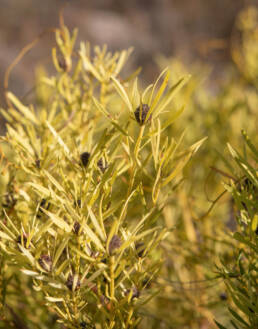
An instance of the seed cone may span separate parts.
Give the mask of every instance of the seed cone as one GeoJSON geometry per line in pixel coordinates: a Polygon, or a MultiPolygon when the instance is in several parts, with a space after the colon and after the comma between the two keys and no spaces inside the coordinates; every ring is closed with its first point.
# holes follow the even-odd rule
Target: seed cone
{"type": "Polygon", "coordinates": [[[90,153],[88,152],[83,152],[80,156],[81,161],[83,166],[86,167],[89,161],[90,155],[90,153]]]}
{"type": "Polygon", "coordinates": [[[103,174],[105,171],[108,167],[108,166],[105,162],[105,165],[103,159],[99,159],[97,163],[98,168],[102,171],[103,174]]]}
{"type": "Polygon", "coordinates": [[[27,248],[28,250],[30,247],[31,246],[27,246],[27,240],[28,240],[26,235],[24,233],[22,237],[21,234],[17,239],[17,243],[23,245],[23,247],[27,248]]]}
{"type": "Polygon", "coordinates": [[[141,125],[143,125],[151,120],[151,116],[149,116],[148,120],[145,122],[147,115],[150,109],[148,105],[149,104],[143,104],[139,106],[134,113],[136,121],[141,125]]]}
{"type": "Polygon", "coordinates": [[[52,269],[52,258],[48,255],[41,255],[40,259],[38,261],[40,265],[45,271],[50,272],[52,269]]]}
{"type": "Polygon", "coordinates": [[[77,235],[78,235],[81,227],[80,223],[76,221],[74,224],[73,229],[74,233],[77,235]]]}
{"type": "Polygon", "coordinates": [[[111,254],[122,245],[122,243],[120,237],[118,235],[114,235],[111,240],[109,244],[109,253],[111,254]]]}
{"type": "Polygon", "coordinates": [[[66,286],[67,286],[69,290],[74,291],[79,289],[80,287],[80,279],[78,275],[75,275],[69,274],[68,278],[66,282],[66,286]]]}

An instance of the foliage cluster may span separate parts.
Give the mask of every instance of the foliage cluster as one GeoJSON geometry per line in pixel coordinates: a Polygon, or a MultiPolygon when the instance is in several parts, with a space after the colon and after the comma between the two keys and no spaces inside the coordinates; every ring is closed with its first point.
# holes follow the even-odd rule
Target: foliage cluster
{"type": "Polygon", "coordinates": [[[154,83],[142,90],[138,69],[126,78],[121,72],[131,53],[131,49],[111,54],[106,47],[95,47],[92,52],[89,43],[81,43],[78,50],[74,47],[78,31],[69,32],[62,22],[56,33],[57,46],[51,51],[56,74],[50,77],[42,70],[38,71],[34,97],[27,105],[12,93],[7,91],[8,110],[0,110],[8,122],[6,136],[1,137],[1,150],[0,287],[0,328],[104,328],[216,328],[214,317],[219,328],[258,328],[257,259],[258,196],[257,160],[258,154],[255,146],[258,100],[257,32],[258,28],[258,11],[251,7],[241,13],[236,24],[238,40],[232,39],[232,56],[235,66],[229,67],[220,89],[212,92],[212,86],[203,83],[209,69],[197,64],[188,69],[177,59],[158,58],[162,72],[154,83]],[[190,80],[187,71],[191,71],[194,75],[190,80]],[[225,302],[229,307],[229,313],[225,308],[225,302]]]}

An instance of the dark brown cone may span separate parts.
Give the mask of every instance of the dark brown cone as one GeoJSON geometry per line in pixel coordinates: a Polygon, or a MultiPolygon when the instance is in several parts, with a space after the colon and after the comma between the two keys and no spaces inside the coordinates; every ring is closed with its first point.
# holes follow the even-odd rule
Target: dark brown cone
{"type": "Polygon", "coordinates": [[[81,227],[80,223],[76,221],[74,224],[73,229],[74,233],[77,235],[78,235],[81,227]]]}
{"type": "Polygon", "coordinates": [[[143,125],[151,120],[151,116],[149,116],[148,120],[145,122],[147,115],[150,109],[148,105],[149,104],[143,104],[139,106],[134,113],[136,121],[141,125],[143,125]]]}
{"type": "Polygon", "coordinates": [[[103,173],[104,173],[108,166],[107,164],[104,165],[103,159],[99,159],[97,163],[97,165],[102,172],[103,173]]]}
{"type": "Polygon", "coordinates": [[[114,235],[111,240],[109,244],[109,253],[111,254],[117,249],[121,246],[122,243],[120,237],[118,235],[114,235]]]}
{"type": "Polygon", "coordinates": [[[38,261],[40,265],[45,271],[50,272],[52,269],[52,258],[48,255],[41,255],[41,256],[38,261]]]}
{"type": "Polygon", "coordinates": [[[90,155],[90,153],[88,152],[83,152],[80,156],[81,161],[83,166],[86,167],[89,161],[90,155]]]}
{"type": "Polygon", "coordinates": [[[75,275],[69,274],[68,278],[66,282],[66,286],[67,286],[69,290],[73,291],[74,290],[78,290],[80,287],[80,281],[79,277],[75,275]],[[75,281],[76,279],[76,283],[75,281]]]}
{"type": "Polygon", "coordinates": [[[19,237],[18,235],[17,242],[17,243],[21,244],[24,247],[28,249],[31,247],[29,245],[27,248],[27,237],[24,233],[22,238],[21,234],[19,237]]]}

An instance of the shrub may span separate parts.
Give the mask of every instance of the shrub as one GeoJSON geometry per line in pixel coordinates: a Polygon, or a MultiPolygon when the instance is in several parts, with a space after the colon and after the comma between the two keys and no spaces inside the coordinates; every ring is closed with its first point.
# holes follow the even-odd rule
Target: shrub
{"type": "MultiPolygon", "coordinates": [[[[57,48],[52,50],[53,62],[57,72],[55,76],[41,76],[34,100],[27,106],[11,92],[7,91],[8,111],[1,110],[7,121],[7,134],[1,138],[3,148],[1,160],[6,182],[2,199],[2,214],[0,224],[0,247],[4,253],[1,259],[3,272],[2,295],[2,307],[6,307],[6,301],[17,299],[20,292],[9,289],[9,284],[20,271],[31,279],[26,280],[19,276],[19,280],[28,287],[38,292],[40,297],[35,297],[42,307],[47,306],[51,312],[55,312],[59,321],[69,328],[134,328],[141,321],[140,310],[157,292],[158,288],[150,285],[160,269],[163,256],[159,245],[172,230],[165,227],[163,214],[183,169],[192,156],[202,144],[203,139],[186,149],[181,148],[182,139],[169,133],[171,125],[181,112],[170,107],[171,100],[189,78],[183,77],[165,92],[170,73],[167,69],[162,72],[156,82],[142,91],[138,87],[137,72],[126,78],[121,78],[120,73],[132,50],[112,54],[105,48],[95,47],[92,56],[89,44],[81,43],[79,50],[75,50],[76,30],[71,35],[66,27],[62,25],[56,33],[57,48]]],[[[40,319],[35,320],[27,310],[25,317],[26,321],[37,326],[40,319]]],[[[32,298],[28,299],[29,308],[33,312],[32,298]]]]}
{"type": "Polygon", "coordinates": [[[63,24],[56,33],[57,47],[51,51],[56,72],[52,77],[40,68],[37,73],[34,97],[26,104],[11,92],[7,92],[8,110],[1,110],[7,121],[7,134],[1,138],[1,174],[0,266],[0,328],[24,327],[35,328],[192,328],[257,328],[257,168],[256,131],[258,100],[257,91],[257,9],[250,7],[238,16],[232,42],[232,64],[227,66],[219,85],[205,81],[211,68],[198,63],[188,67],[177,59],[158,58],[162,72],[155,83],[142,90],[139,69],[127,76],[122,71],[132,49],[112,54],[105,48],[95,47],[93,54],[88,43],[81,43],[78,51],[75,46],[76,30],[71,34],[63,24]],[[199,148],[204,139],[196,143],[200,137],[209,136],[204,147],[199,148]],[[189,81],[188,71],[194,74],[189,81]],[[182,134],[182,121],[186,130],[182,134]]]}
{"type": "MultiPolygon", "coordinates": [[[[257,243],[258,227],[258,184],[257,169],[255,168],[258,158],[258,152],[256,148],[252,143],[244,131],[243,136],[245,140],[248,155],[241,155],[228,144],[228,147],[237,165],[240,169],[240,173],[235,180],[226,185],[226,189],[232,194],[235,206],[236,217],[238,224],[238,230],[233,234],[233,238],[240,243],[235,247],[234,254],[234,258],[230,267],[222,261],[223,266],[219,267],[219,272],[226,285],[228,293],[232,299],[234,308],[229,305],[229,310],[232,316],[231,322],[234,328],[258,328],[258,306],[257,285],[258,267],[257,269],[258,249],[257,243]]],[[[219,328],[226,328],[218,323],[219,328]]]]}

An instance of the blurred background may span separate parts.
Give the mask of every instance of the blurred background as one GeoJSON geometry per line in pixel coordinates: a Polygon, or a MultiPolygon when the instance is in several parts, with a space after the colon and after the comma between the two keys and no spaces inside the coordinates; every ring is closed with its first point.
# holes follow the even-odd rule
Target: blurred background
{"type": "MultiPolygon", "coordinates": [[[[198,59],[220,69],[230,59],[230,42],[236,16],[242,8],[249,4],[258,4],[258,0],[160,0],[132,0],[128,1],[118,0],[72,0],[68,1],[58,0],[0,0],[1,7],[0,14],[0,103],[1,107],[5,106],[3,94],[3,81],[5,71],[18,54],[21,49],[37,37],[41,32],[50,27],[56,27],[59,23],[58,13],[65,3],[64,15],[65,21],[69,28],[79,27],[79,40],[88,40],[92,44],[102,44],[106,43],[111,50],[134,47],[134,55],[130,65],[143,67],[143,77],[149,82],[160,72],[154,58],[159,54],[167,56],[176,56],[188,62],[198,59]]],[[[10,78],[9,88],[19,96],[24,95],[32,86],[36,65],[40,63],[46,66],[51,65],[51,47],[54,43],[54,35],[50,33],[43,37],[37,45],[30,51],[13,71],[10,78]]]]}

